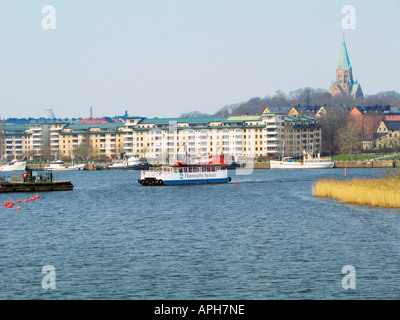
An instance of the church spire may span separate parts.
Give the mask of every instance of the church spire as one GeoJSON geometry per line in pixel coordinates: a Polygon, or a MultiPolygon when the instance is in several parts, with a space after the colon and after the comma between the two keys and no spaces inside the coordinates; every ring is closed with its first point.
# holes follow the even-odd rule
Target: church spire
{"type": "Polygon", "coordinates": [[[337,68],[342,67],[343,70],[348,71],[351,67],[348,55],[346,44],[345,42],[344,33],[343,34],[343,41],[341,49],[339,61],[338,66],[339,67],[337,68]]]}
{"type": "Polygon", "coordinates": [[[354,82],[353,78],[352,69],[349,58],[346,45],[345,39],[343,33],[343,40],[339,60],[338,66],[336,72],[336,81],[330,86],[329,91],[332,96],[340,95],[341,96],[350,96],[355,98],[358,97],[363,98],[363,93],[360,85],[358,82],[354,82]]]}

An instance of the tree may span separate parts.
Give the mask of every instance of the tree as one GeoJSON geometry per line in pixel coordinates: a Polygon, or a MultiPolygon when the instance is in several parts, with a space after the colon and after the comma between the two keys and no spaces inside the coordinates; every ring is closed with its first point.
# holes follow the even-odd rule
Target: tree
{"type": "Polygon", "coordinates": [[[91,147],[86,143],[81,143],[74,149],[73,153],[77,159],[82,160],[89,160],[91,157],[92,153],[91,151],[91,147]]]}
{"type": "Polygon", "coordinates": [[[41,154],[41,159],[47,161],[47,160],[51,160],[52,158],[51,151],[51,147],[49,146],[45,146],[47,147],[43,147],[40,152],[41,154]]]}
{"type": "Polygon", "coordinates": [[[349,116],[346,110],[341,107],[325,107],[326,113],[322,114],[319,120],[322,127],[322,142],[323,140],[322,151],[325,152],[329,152],[331,155],[339,150],[338,142],[339,140],[339,135],[342,130],[346,127],[349,120],[349,116]]]}
{"type": "Polygon", "coordinates": [[[339,145],[341,153],[346,153],[351,155],[355,153],[361,149],[362,139],[362,131],[358,123],[354,119],[350,119],[347,123],[345,127],[340,130],[339,137],[339,145]]]}

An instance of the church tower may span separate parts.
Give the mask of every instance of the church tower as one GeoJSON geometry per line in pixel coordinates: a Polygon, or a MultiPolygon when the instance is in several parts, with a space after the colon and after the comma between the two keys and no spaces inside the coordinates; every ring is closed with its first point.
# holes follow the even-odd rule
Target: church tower
{"type": "Polygon", "coordinates": [[[350,97],[357,98],[363,98],[363,94],[361,86],[358,82],[353,80],[353,76],[352,69],[349,58],[345,41],[344,36],[340,54],[339,61],[336,73],[336,77],[335,82],[333,82],[329,89],[332,96],[337,96],[337,95],[350,97]]]}

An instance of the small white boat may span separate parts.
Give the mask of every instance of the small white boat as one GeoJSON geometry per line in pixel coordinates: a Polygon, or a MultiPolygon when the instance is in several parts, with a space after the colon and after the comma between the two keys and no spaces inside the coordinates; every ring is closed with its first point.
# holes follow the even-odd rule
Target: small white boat
{"type": "Polygon", "coordinates": [[[334,167],[334,163],[330,157],[320,157],[320,153],[316,156],[318,157],[314,157],[310,154],[304,154],[302,161],[295,161],[290,157],[285,157],[281,160],[270,160],[270,168],[273,169],[315,169],[332,168],[334,167]]]}
{"type": "Polygon", "coordinates": [[[24,171],[26,168],[26,162],[15,159],[11,161],[11,162],[0,167],[0,172],[21,171],[24,171]]]}
{"type": "Polygon", "coordinates": [[[228,177],[228,169],[222,169],[220,165],[196,165],[184,164],[179,162],[174,165],[168,166],[162,166],[158,168],[154,167],[149,170],[141,172],[141,178],[137,181],[142,185],[146,186],[173,185],[209,184],[226,183],[231,182],[231,177],[228,177]]]}
{"type": "Polygon", "coordinates": [[[61,160],[57,160],[50,163],[50,165],[44,168],[45,170],[60,171],[75,171],[84,170],[84,164],[74,165],[68,166],[62,161],[61,160]]]}

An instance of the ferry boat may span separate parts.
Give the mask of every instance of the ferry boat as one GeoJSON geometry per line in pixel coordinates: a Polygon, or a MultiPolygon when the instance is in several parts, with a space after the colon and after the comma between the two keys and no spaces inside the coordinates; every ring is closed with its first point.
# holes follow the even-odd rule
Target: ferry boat
{"type": "Polygon", "coordinates": [[[84,164],[82,164],[67,166],[64,162],[60,160],[57,160],[52,162],[51,161],[50,165],[44,168],[45,170],[60,171],[75,171],[84,170],[84,164]]]}
{"type": "Polygon", "coordinates": [[[186,164],[187,163],[178,162],[173,165],[169,166],[153,167],[146,171],[141,171],[141,178],[137,181],[142,185],[146,186],[177,185],[208,184],[227,183],[231,181],[231,177],[228,176],[228,170],[223,168],[219,165],[186,164]]]}
{"type": "Polygon", "coordinates": [[[124,156],[122,160],[117,160],[110,165],[108,166],[95,166],[96,170],[144,170],[149,169],[150,165],[146,163],[142,163],[138,154],[134,154],[132,155],[128,155],[124,156]]]}
{"type": "Polygon", "coordinates": [[[313,157],[312,154],[303,154],[303,161],[295,161],[290,157],[285,157],[281,160],[270,160],[270,168],[273,169],[315,169],[332,168],[334,167],[334,163],[330,157],[320,157],[320,154],[317,155],[317,157],[313,157]]]}
{"type": "Polygon", "coordinates": [[[11,162],[0,167],[0,172],[21,171],[24,171],[26,168],[26,162],[15,159],[11,161],[11,162]]]}

